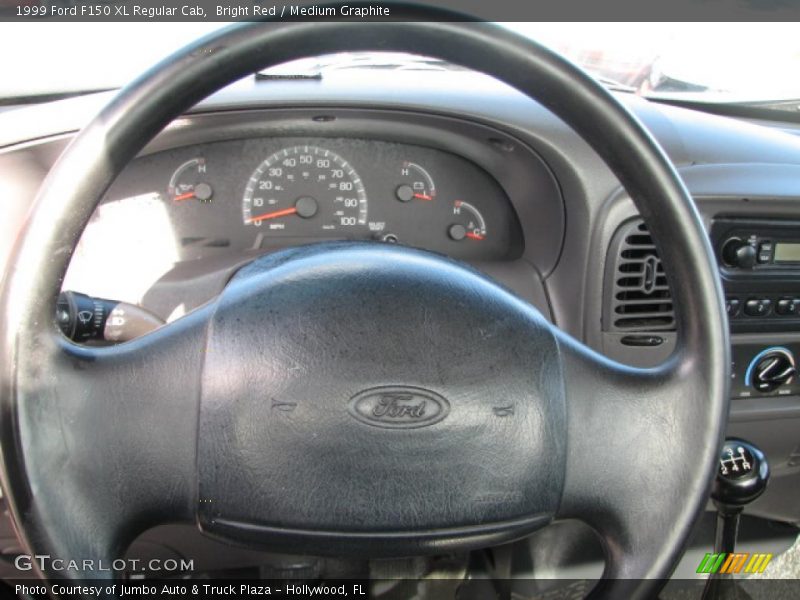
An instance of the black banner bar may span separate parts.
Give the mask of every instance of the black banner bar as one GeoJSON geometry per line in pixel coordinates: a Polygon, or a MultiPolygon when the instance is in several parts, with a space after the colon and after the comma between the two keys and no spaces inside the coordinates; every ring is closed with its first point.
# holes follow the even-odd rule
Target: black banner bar
{"type": "MultiPolygon", "coordinates": [[[[317,20],[340,19],[356,21],[415,20],[405,12],[401,3],[377,0],[373,2],[311,2],[307,0],[288,2],[231,0],[0,0],[0,21],[144,22],[184,21],[205,22],[257,21],[266,19],[283,20],[317,20]]],[[[714,21],[800,21],[800,0],[501,0],[435,0],[424,3],[480,20],[513,22],[518,21],[714,21]]]]}
{"type": "MultiPolygon", "coordinates": [[[[117,598],[121,600],[217,600],[227,598],[247,599],[264,598],[291,598],[297,600],[333,599],[362,600],[398,600],[407,598],[476,600],[495,597],[502,592],[516,600],[564,600],[585,597],[597,583],[593,580],[531,579],[392,579],[278,580],[234,579],[183,579],[114,581],[104,580],[66,580],[58,582],[43,582],[35,579],[6,581],[6,591],[24,599],[36,600],[50,596],[69,599],[86,598],[117,598]]],[[[736,588],[737,597],[755,600],[800,598],[800,579],[779,580],[738,578],[725,584],[736,588]]],[[[706,585],[706,578],[668,581],[659,598],[663,600],[691,600],[701,598],[706,585]]]]}

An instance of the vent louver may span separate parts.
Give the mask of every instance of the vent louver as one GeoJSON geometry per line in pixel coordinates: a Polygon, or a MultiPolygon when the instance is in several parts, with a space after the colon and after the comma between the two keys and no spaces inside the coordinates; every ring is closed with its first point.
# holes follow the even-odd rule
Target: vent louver
{"type": "Polygon", "coordinates": [[[617,232],[612,242],[606,277],[606,296],[604,320],[605,329],[612,331],[663,331],[676,329],[671,294],[664,270],[651,236],[643,220],[636,220],[622,226],[617,232]]]}

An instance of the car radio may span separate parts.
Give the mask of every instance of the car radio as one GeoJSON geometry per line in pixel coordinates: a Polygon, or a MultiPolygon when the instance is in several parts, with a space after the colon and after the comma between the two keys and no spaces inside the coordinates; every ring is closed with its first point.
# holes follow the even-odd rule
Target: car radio
{"type": "Polygon", "coordinates": [[[720,266],[720,274],[726,297],[726,306],[733,333],[763,333],[787,331],[800,331],[800,221],[722,218],[714,221],[711,230],[711,236],[720,266]]]}

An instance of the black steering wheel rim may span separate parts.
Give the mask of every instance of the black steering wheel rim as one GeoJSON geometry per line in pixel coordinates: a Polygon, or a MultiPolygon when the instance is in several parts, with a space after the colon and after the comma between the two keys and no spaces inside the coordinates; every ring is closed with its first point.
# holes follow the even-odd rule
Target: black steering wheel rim
{"type": "MultiPolygon", "coordinates": [[[[53,472],[52,454],[76,452],[74,438],[54,446],[52,436],[82,416],[96,428],[102,415],[87,416],[86,395],[80,397],[81,375],[127,361],[159,371],[146,360],[172,352],[188,358],[187,351],[175,348],[189,339],[202,345],[210,309],[200,310],[143,341],[101,351],[77,347],[60,338],[53,323],[55,301],[72,252],[99,199],[120,171],[165,125],[213,91],[257,69],[292,59],[335,51],[362,50],[411,51],[447,60],[490,74],[534,98],[564,120],[596,150],[622,182],[651,229],[673,287],[673,300],[678,318],[678,344],[674,354],[661,368],[645,371],[629,369],[603,359],[557,330],[547,333],[563,367],[565,405],[562,497],[555,516],[583,518],[601,534],[609,557],[608,581],[596,590],[598,595],[619,593],[648,594],[670,573],[683,550],[691,527],[705,503],[727,414],[729,369],[727,326],[715,261],[699,215],[671,163],[641,124],[610,94],[586,74],[542,46],[486,23],[438,22],[351,23],[332,21],[232,25],[195,43],[162,62],[126,88],[74,139],[47,177],[20,238],[2,289],[1,393],[2,476],[13,518],[27,548],[36,554],[114,556],[144,524],[158,523],[168,515],[197,516],[198,498],[194,472],[148,492],[167,496],[166,507],[143,493],[132,499],[128,522],[118,524],[100,502],[79,507],[84,498],[56,497],[41,477],[53,472]],[[630,473],[603,465],[592,457],[595,439],[581,434],[588,422],[595,429],[618,434],[605,445],[610,457],[634,441],[644,456],[630,460],[630,473]],[[641,500],[618,497],[634,489],[646,459],[662,470],[660,480],[648,475],[643,484],[651,489],[663,487],[649,524],[624,513],[642,509],[641,500]],[[654,458],[673,439],[674,466],[654,458]],[[626,436],[613,429],[626,418],[626,436]],[[55,523],[60,516],[70,521],[69,526],[55,523]]],[[[187,467],[195,462],[189,449],[176,450],[175,462],[187,467]]],[[[155,458],[150,464],[146,468],[169,470],[155,458]]],[[[487,298],[496,301],[500,292],[486,287],[487,298]]],[[[510,538],[487,536],[484,544],[510,538]]],[[[46,577],[65,577],[65,573],[45,572],[46,577]]],[[[121,417],[108,407],[108,419],[121,417]]],[[[109,401],[123,401],[121,392],[109,401]]],[[[120,481],[118,493],[129,488],[120,481]]]]}

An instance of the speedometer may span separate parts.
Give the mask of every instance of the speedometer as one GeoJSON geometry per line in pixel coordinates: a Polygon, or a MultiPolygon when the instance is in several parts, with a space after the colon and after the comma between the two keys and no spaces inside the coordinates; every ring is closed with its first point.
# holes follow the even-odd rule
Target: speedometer
{"type": "Polygon", "coordinates": [[[245,224],[265,228],[271,232],[302,236],[321,231],[346,232],[367,224],[368,202],[362,181],[353,167],[335,152],[316,146],[301,145],[283,149],[267,157],[255,170],[247,182],[242,203],[243,220],[245,224]]]}

